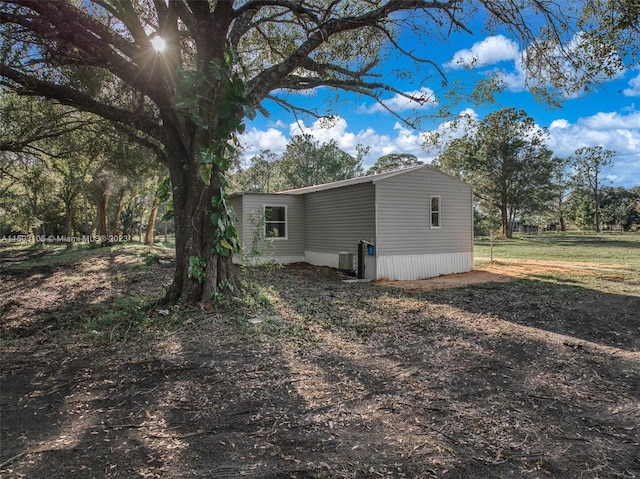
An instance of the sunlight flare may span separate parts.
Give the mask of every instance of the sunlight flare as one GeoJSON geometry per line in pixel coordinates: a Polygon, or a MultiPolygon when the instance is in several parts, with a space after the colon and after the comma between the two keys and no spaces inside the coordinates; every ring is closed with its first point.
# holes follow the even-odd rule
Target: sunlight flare
{"type": "Polygon", "coordinates": [[[166,43],[164,39],[163,38],[159,36],[155,36],[152,40],[151,38],[151,43],[153,47],[156,52],[162,52],[164,51],[166,47],[166,43]]]}

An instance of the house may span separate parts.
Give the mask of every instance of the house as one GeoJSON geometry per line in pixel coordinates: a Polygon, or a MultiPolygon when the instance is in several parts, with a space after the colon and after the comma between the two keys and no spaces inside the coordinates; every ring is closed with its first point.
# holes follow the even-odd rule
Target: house
{"type": "MultiPolygon", "coordinates": [[[[304,262],[314,265],[357,270],[361,277],[370,279],[413,280],[473,270],[473,222],[471,186],[429,165],[423,165],[404,169],[272,194],[254,193],[239,193],[231,195],[230,201],[239,219],[236,225],[243,249],[250,248],[256,232],[271,236],[276,261],[282,263],[304,262]]],[[[242,258],[233,258],[238,263],[242,258]]]]}

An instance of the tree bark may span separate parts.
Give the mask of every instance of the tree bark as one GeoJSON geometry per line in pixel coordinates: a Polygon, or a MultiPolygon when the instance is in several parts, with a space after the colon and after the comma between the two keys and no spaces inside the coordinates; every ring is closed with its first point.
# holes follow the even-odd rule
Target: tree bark
{"type": "Polygon", "coordinates": [[[38,229],[40,225],[38,225],[38,197],[37,190],[34,190],[32,199],[31,200],[31,211],[33,219],[33,223],[32,232],[35,239],[39,234],[38,229]]]}
{"type": "Polygon", "coordinates": [[[98,234],[101,240],[100,245],[103,246],[107,244],[108,236],[106,207],[107,209],[107,200],[108,198],[106,192],[102,191],[98,193],[97,210],[97,224],[98,234]]]}
{"type": "Polygon", "coordinates": [[[502,237],[505,238],[512,238],[511,226],[509,223],[508,214],[506,205],[502,205],[500,208],[501,215],[502,237]]]}
{"type": "MultiPolygon", "coordinates": [[[[600,194],[597,183],[594,189],[594,209],[595,211],[594,216],[595,226],[595,230],[598,234],[601,230],[600,225],[601,220],[600,203],[600,194]]],[[[596,179],[597,182],[597,176],[596,179]]]]}
{"type": "Polygon", "coordinates": [[[218,175],[218,170],[214,169],[209,186],[204,183],[198,173],[198,158],[196,154],[188,154],[180,147],[181,141],[167,141],[170,150],[168,166],[172,185],[174,208],[176,264],[173,281],[163,300],[164,304],[172,304],[180,301],[188,304],[209,303],[221,293],[227,296],[233,293],[227,286],[235,289],[238,284],[232,261],[232,254],[227,257],[213,253],[217,225],[212,224],[211,215],[214,211],[211,200],[214,194],[219,194],[222,185],[218,175]],[[206,277],[205,282],[200,282],[189,274],[190,258],[194,257],[204,260],[206,277]]]}
{"type": "Polygon", "coordinates": [[[118,237],[122,234],[121,225],[121,216],[124,206],[124,201],[126,193],[126,188],[122,187],[119,192],[118,201],[115,214],[113,226],[113,232],[114,236],[118,237]]]}
{"type": "Polygon", "coordinates": [[[158,193],[156,192],[150,214],[146,232],[145,239],[145,245],[152,245],[154,242],[155,225],[156,221],[159,204],[159,200],[158,193]]]}
{"type": "Polygon", "coordinates": [[[67,243],[67,248],[73,248],[74,244],[73,239],[74,234],[73,227],[73,201],[65,202],[65,210],[66,234],[69,240],[67,243]]]}

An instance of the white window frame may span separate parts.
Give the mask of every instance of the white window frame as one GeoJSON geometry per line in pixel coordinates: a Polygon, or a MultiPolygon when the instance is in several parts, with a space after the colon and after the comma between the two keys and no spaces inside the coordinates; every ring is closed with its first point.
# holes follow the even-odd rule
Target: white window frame
{"type": "Polygon", "coordinates": [[[289,227],[288,226],[288,209],[287,205],[269,204],[263,204],[263,212],[265,221],[264,232],[266,239],[279,241],[280,240],[287,240],[289,227]],[[283,223],[279,221],[268,221],[266,217],[266,212],[267,208],[284,208],[284,228],[285,236],[267,236],[267,223],[283,223]]]}
{"type": "Polygon", "coordinates": [[[429,198],[429,224],[431,229],[440,229],[442,224],[442,203],[440,195],[431,195],[429,198]],[[433,211],[433,199],[437,199],[437,203],[438,209],[433,211]],[[437,220],[437,225],[434,225],[433,218],[433,214],[437,214],[438,222],[437,220]]]}

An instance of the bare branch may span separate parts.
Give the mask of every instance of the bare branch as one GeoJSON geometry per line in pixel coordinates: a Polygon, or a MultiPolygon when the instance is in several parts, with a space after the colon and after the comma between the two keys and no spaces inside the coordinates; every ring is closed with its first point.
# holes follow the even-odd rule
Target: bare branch
{"type": "Polygon", "coordinates": [[[237,15],[241,15],[248,11],[256,11],[262,8],[271,6],[272,7],[280,7],[294,14],[299,18],[308,17],[314,25],[320,25],[324,23],[311,8],[305,7],[304,2],[297,1],[279,0],[272,1],[264,0],[254,0],[248,2],[236,11],[237,15]]]}
{"type": "Polygon", "coordinates": [[[268,95],[266,98],[274,102],[284,108],[284,109],[293,113],[300,112],[316,118],[319,118],[323,116],[311,110],[292,104],[281,98],[273,95],[268,95]]]}
{"type": "Polygon", "coordinates": [[[196,19],[192,12],[183,1],[179,0],[175,0],[170,2],[169,6],[176,14],[184,24],[191,34],[192,36],[196,36],[198,29],[196,19]]]}
{"type": "Polygon", "coordinates": [[[127,135],[128,139],[146,148],[154,153],[159,161],[166,166],[168,159],[166,152],[160,143],[151,140],[149,137],[141,136],[138,131],[119,123],[114,124],[115,129],[127,135]]]}
{"type": "Polygon", "coordinates": [[[149,40],[130,0],[121,1],[116,3],[115,6],[101,0],[96,0],[96,2],[104,8],[125,25],[132,35],[136,42],[148,48],[152,48],[149,40]]]}
{"type": "Polygon", "coordinates": [[[20,86],[16,89],[19,94],[39,96],[55,99],[62,104],[74,107],[80,110],[87,111],[112,121],[137,128],[159,141],[162,139],[162,130],[156,121],[141,114],[135,114],[128,110],[116,107],[99,102],[89,95],[66,86],[44,81],[20,72],[10,67],[0,65],[0,75],[13,81],[20,86]]]}
{"type": "MultiPolygon", "coordinates": [[[[417,0],[409,1],[391,0],[381,6],[358,16],[352,16],[333,18],[319,25],[297,49],[290,56],[280,63],[264,70],[249,81],[247,90],[253,104],[258,104],[271,91],[280,84],[285,77],[290,74],[300,65],[307,61],[311,53],[333,36],[346,31],[357,30],[364,27],[377,25],[380,21],[388,17],[391,13],[404,10],[433,8],[446,9],[458,2],[428,2],[417,0]]],[[[289,2],[275,2],[267,2],[271,5],[283,5],[289,2]]]]}
{"type": "Polygon", "coordinates": [[[434,68],[438,73],[442,79],[446,81],[446,76],[444,72],[440,66],[435,62],[431,60],[424,58],[419,57],[410,52],[403,48],[399,44],[386,28],[380,27],[382,26],[377,26],[378,30],[382,32],[394,47],[400,52],[412,60],[417,62],[427,64],[434,68]]]}

